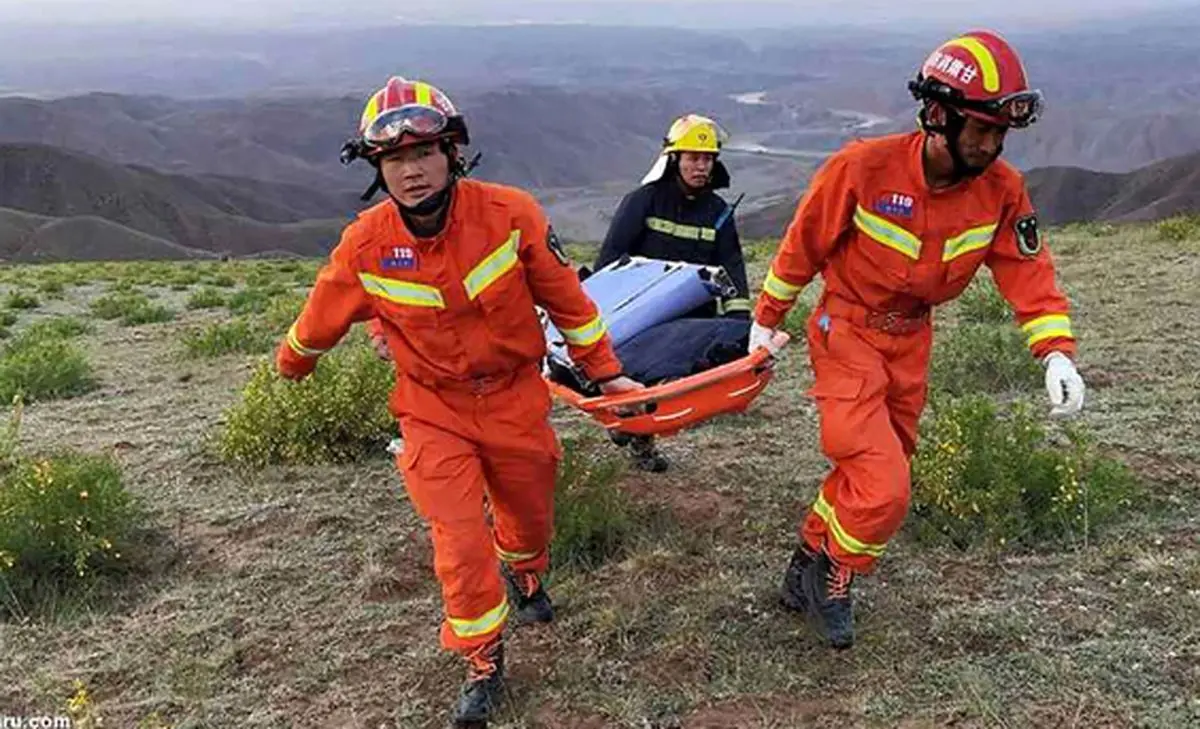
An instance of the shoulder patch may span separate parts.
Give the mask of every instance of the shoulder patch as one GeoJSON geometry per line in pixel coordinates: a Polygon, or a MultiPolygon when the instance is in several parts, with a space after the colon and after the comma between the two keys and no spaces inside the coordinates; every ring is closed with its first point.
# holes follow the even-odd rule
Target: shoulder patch
{"type": "Polygon", "coordinates": [[[1020,252],[1027,257],[1034,257],[1040,252],[1042,244],[1038,227],[1036,214],[1030,214],[1018,218],[1014,224],[1017,246],[1020,252]]]}
{"type": "Polygon", "coordinates": [[[567,255],[557,235],[552,226],[549,226],[547,231],[546,240],[546,245],[562,265],[566,266],[570,264],[570,260],[567,255]]]}

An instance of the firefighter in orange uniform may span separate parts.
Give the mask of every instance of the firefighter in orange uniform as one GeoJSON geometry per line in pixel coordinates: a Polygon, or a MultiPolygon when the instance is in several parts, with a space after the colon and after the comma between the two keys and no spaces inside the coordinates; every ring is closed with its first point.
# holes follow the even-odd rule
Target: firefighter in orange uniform
{"type": "Polygon", "coordinates": [[[404,432],[405,447],[397,459],[412,504],[431,527],[436,572],[441,584],[445,615],[440,634],[442,645],[468,658],[468,677],[453,713],[457,724],[485,723],[498,699],[504,673],[501,633],[512,610],[519,622],[549,622],[554,609],[538,577],[548,567],[555,477],[561,451],[547,418],[552,402],[539,368],[547,346],[534,304],[543,306],[568,341],[571,356],[607,394],[642,387],[623,376],[603,319],[582,289],[539,205],[530,194],[514,188],[466,179],[457,146],[469,143],[464,119],[441,91],[426,83],[394,77],[366,104],[358,135],[343,148],[344,163],[362,156],[377,169],[375,182],[364,198],[383,188],[390,198],[364,211],[348,227],[318,277],[304,309],[277,351],[277,370],[295,380],[312,372],[320,354],[335,346],[354,322],[374,320],[397,369],[389,406],[404,432]]]}
{"type": "Polygon", "coordinates": [[[1039,234],[1037,219],[1019,172],[999,157],[1007,130],[1033,124],[1042,106],[1041,92],[1029,89],[1021,60],[1007,42],[995,33],[977,30],[945,42],[930,55],[908,88],[920,104],[920,131],[851,142],[828,159],[813,178],[773,260],[756,307],[749,349],[765,346],[805,286],[819,273],[825,286],[806,328],[815,383],[809,392],[818,406],[822,450],[834,465],[801,527],[801,539],[785,574],[780,598],[790,608],[808,613],[832,645],[843,649],[854,642],[850,587],[854,575],[868,573],[904,520],[910,500],[910,462],[916,446],[918,420],[926,401],[932,306],[960,296],[981,265],[987,265],[1025,334],[1032,354],[1043,362],[1054,415],[1075,413],[1083,406],[1084,384],[1074,365],[1075,346],[1067,300],[1056,286],[1053,261],[1039,234]]]}

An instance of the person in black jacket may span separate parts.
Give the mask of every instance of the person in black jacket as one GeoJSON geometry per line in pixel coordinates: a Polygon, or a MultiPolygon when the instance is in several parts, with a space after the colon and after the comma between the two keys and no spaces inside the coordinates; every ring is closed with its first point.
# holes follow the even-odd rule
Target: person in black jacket
{"type": "MultiPolygon", "coordinates": [[[[598,270],[626,255],[723,267],[736,288],[736,296],[714,302],[689,316],[728,316],[749,320],[751,308],[745,264],[731,206],[714,191],[729,186],[730,177],[718,154],[727,135],[714,120],[697,114],[689,114],[675,120],[667,133],[661,153],[639,188],[626,195],[617,208],[594,266],[598,270]]],[[[614,443],[631,448],[635,465],[644,470],[659,472],[668,469],[668,461],[655,445],[652,437],[613,433],[614,443]]]]}

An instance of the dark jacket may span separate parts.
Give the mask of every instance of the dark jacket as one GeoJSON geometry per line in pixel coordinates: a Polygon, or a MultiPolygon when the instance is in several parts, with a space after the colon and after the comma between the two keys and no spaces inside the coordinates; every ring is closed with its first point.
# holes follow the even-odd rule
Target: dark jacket
{"type": "Polygon", "coordinates": [[[685,195],[674,173],[642,186],[625,196],[615,213],[595,264],[597,270],[626,255],[724,267],[737,289],[737,296],[722,302],[719,312],[748,318],[751,306],[744,260],[732,212],[726,213],[729,206],[719,195],[707,189],[691,199],[685,195]]]}

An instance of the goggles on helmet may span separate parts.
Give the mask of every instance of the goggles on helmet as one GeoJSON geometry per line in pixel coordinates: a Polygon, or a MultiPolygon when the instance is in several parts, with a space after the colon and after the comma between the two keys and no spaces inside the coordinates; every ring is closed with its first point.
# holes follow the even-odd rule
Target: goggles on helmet
{"type": "Polygon", "coordinates": [[[956,100],[954,103],[966,110],[979,112],[1013,128],[1024,128],[1034,123],[1043,112],[1044,102],[1042,93],[1038,90],[1030,90],[1007,95],[1001,98],[985,101],[956,100]]]}
{"type": "Polygon", "coordinates": [[[984,117],[996,123],[1018,128],[1027,127],[1035,122],[1044,111],[1044,97],[1041,91],[1036,89],[1012,93],[995,99],[981,100],[966,99],[960,90],[932,78],[925,77],[909,83],[909,88],[916,99],[931,99],[968,113],[984,117]]]}
{"type": "Polygon", "coordinates": [[[446,115],[434,107],[418,104],[410,104],[383,112],[362,133],[362,142],[371,147],[388,147],[398,143],[405,133],[420,137],[425,137],[437,135],[446,129],[449,121],[446,115]]]}

